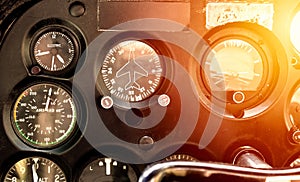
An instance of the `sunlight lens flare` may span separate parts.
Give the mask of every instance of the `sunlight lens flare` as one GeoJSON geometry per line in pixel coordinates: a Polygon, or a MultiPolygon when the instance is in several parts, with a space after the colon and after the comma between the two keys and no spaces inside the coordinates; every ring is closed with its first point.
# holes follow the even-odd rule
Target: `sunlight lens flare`
{"type": "Polygon", "coordinates": [[[290,31],[290,39],[293,45],[298,52],[300,52],[300,32],[299,34],[300,30],[300,10],[294,17],[291,24],[290,31]]]}

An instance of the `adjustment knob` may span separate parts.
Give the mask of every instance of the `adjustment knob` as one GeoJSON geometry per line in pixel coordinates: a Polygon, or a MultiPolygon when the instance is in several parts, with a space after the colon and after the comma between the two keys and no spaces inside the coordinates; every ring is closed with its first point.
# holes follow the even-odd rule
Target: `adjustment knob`
{"type": "Polygon", "coordinates": [[[294,126],[294,127],[291,128],[289,132],[289,139],[292,143],[296,144],[300,144],[300,130],[299,128],[294,126]]]}

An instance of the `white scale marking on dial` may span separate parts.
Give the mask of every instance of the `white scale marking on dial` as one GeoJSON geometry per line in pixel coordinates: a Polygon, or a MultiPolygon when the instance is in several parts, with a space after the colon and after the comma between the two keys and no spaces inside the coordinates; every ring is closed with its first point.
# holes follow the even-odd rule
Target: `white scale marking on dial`
{"type": "Polygon", "coordinates": [[[107,176],[111,175],[111,165],[112,159],[110,158],[105,158],[105,162],[106,166],[105,165],[106,169],[106,174],[107,176]]]}

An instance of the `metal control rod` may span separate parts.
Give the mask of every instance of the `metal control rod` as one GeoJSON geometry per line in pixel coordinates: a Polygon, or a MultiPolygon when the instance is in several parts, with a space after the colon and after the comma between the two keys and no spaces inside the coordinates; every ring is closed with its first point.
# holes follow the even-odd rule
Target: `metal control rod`
{"type": "Polygon", "coordinates": [[[236,166],[223,164],[219,163],[199,162],[192,162],[175,161],[171,162],[166,162],[157,164],[150,167],[145,170],[139,179],[139,182],[149,182],[172,181],[184,182],[187,181],[200,181],[202,180],[206,182],[224,181],[245,182],[291,182],[300,181],[300,168],[280,169],[259,169],[236,166]]]}
{"type": "Polygon", "coordinates": [[[265,162],[260,157],[253,153],[246,153],[244,154],[243,154],[237,159],[235,164],[242,167],[249,167],[261,169],[268,169],[273,168],[270,165],[265,162]]]}
{"type": "Polygon", "coordinates": [[[272,167],[268,164],[265,162],[265,158],[264,157],[259,151],[249,146],[245,146],[238,149],[235,153],[236,153],[234,158],[233,160],[233,164],[239,166],[244,167],[248,167],[262,169],[271,169],[272,167]]]}

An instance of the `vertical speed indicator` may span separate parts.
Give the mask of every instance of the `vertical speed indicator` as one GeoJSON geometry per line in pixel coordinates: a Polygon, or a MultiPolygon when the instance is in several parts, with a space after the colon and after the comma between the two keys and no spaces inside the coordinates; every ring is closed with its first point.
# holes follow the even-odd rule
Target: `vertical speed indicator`
{"type": "Polygon", "coordinates": [[[12,115],[13,119],[12,123],[14,131],[21,140],[32,147],[41,148],[53,148],[65,142],[74,132],[76,124],[76,110],[74,102],[70,94],[66,90],[59,86],[52,84],[36,84],[23,91],[17,99],[14,105],[12,115]]]}

